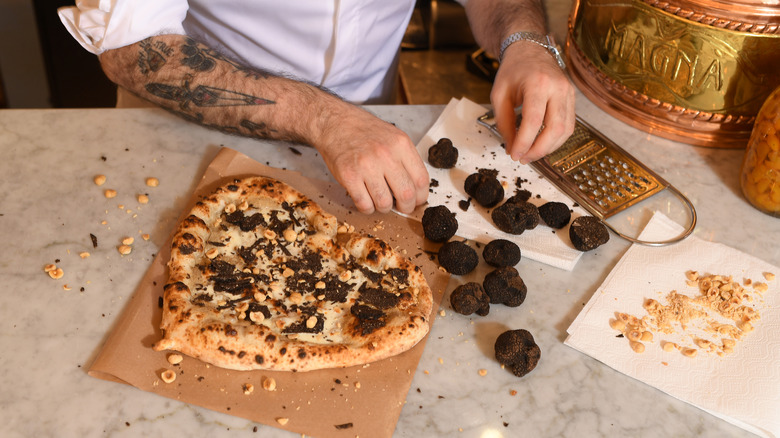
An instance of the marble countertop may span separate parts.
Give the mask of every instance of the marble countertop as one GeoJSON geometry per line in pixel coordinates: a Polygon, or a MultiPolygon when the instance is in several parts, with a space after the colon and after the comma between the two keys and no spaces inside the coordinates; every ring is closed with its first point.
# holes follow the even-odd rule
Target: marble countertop
{"type": "MultiPolygon", "coordinates": [[[[231,147],[271,166],[300,170],[312,178],[331,179],[319,156],[309,148],[234,137],[203,129],[156,109],[96,110],[0,110],[0,243],[0,276],[4,290],[0,295],[0,435],[5,437],[88,436],[244,436],[289,437],[298,435],[87,376],[87,367],[171,230],[176,218],[207,165],[222,146],[231,147]],[[108,177],[105,187],[117,189],[117,198],[107,199],[91,179],[99,173],[108,177]],[[126,235],[136,237],[131,255],[121,256],[115,248],[126,235]],[[43,272],[43,266],[56,261],[66,275],[56,282],[43,272]],[[160,179],[159,188],[146,187],[143,180],[151,175],[160,179]],[[149,193],[149,204],[138,204],[136,194],[149,193]],[[92,245],[90,234],[96,236],[98,247],[92,245]]],[[[614,236],[607,245],[584,255],[571,273],[526,259],[518,267],[530,290],[526,302],[518,308],[495,306],[488,317],[467,317],[451,312],[445,295],[445,315],[437,317],[396,428],[395,437],[532,437],[663,436],[708,437],[752,436],[742,430],[615,371],[563,344],[568,326],[629,246],[614,236]],[[491,354],[494,336],[508,328],[525,328],[533,333],[542,350],[542,361],[532,373],[520,380],[499,367],[491,354]]],[[[774,264],[780,264],[780,246],[770,240],[780,234],[780,220],[754,210],[741,196],[737,178],[743,151],[691,147],[642,133],[605,115],[579,95],[577,114],[647,164],[690,198],[700,214],[696,236],[726,244],[774,264]]],[[[442,106],[376,106],[368,109],[396,124],[417,141],[439,116],[442,106]]],[[[640,226],[650,217],[643,205],[616,220],[640,226]]]]}

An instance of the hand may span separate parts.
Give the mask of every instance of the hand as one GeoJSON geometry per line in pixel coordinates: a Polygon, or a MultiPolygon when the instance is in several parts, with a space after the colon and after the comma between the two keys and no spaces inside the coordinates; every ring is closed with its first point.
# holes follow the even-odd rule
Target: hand
{"type": "Polygon", "coordinates": [[[416,206],[424,203],[427,199],[429,187],[429,175],[414,145],[406,134],[394,126],[357,107],[350,105],[340,111],[338,116],[331,116],[324,131],[314,146],[318,149],[331,172],[338,182],[345,188],[360,212],[369,214],[375,211],[387,212],[392,209],[394,199],[397,210],[409,214],[416,206]]]}
{"type": "Polygon", "coordinates": [[[573,86],[555,60],[546,49],[531,42],[517,42],[506,49],[491,92],[491,97],[497,128],[505,140],[506,150],[512,159],[525,164],[543,157],[558,148],[573,133],[575,122],[575,94],[573,86]],[[522,105],[520,129],[515,129],[515,108],[522,105]]]}

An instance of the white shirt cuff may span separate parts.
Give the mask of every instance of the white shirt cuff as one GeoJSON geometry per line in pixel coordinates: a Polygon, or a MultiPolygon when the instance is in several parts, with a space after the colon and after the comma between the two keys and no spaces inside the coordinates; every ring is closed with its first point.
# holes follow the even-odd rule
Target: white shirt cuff
{"type": "Polygon", "coordinates": [[[171,34],[185,34],[182,24],[187,12],[188,6],[186,0],[164,0],[142,1],[118,0],[77,0],[76,6],[59,8],[58,14],[62,22],[73,37],[87,50],[94,54],[99,55],[105,51],[129,45],[154,35],[171,34]]]}

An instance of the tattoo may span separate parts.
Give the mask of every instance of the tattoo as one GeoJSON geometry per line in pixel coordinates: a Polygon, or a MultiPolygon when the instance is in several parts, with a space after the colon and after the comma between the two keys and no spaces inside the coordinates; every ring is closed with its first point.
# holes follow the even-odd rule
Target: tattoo
{"type": "Polygon", "coordinates": [[[167,100],[171,100],[178,103],[180,108],[183,110],[189,109],[191,103],[197,107],[213,107],[236,106],[259,105],[275,104],[270,100],[233,91],[219,88],[202,85],[198,85],[193,89],[190,88],[189,80],[185,79],[184,83],[180,86],[171,85],[159,83],[151,83],[146,85],[146,90],[153,95],[167,100]]]}
{"type": "Polygon", "coordinates": [[[255,134],[261,137],[272,137],[272,133],[276,133],[277,131],[270,128],[265,122],[257,123],[247,120],[243,120],[239,123],[241,127],[247,129],[250,133],[255,134]]]}
{"type": "Polygon", "coordinates": [[[142,74],[146,75],[151,72],[155,72],[161,69],[165,65],[167,61],[163,54],[170,56],[173,51],[163,42],[157,41],[154,48],[148,39],[140,42],[141,52],[140,50],[138,61],[138,66],[142,74]]]}
{"type": "Polygon", "coordinates": [[[207,47],[199,46],[196,41],[188,38],[183,46],[181,50],[185,57],[182,61],[182,64],[193,69],[193,70],[203,72],[212,70],[216,65],[217,61],[225,62],[234,68],[236,72],[244,73],[245,77],[256,79],[268,78],[269,74],[263,71],[244,66],[225,57],[220,53],[207,47]]]}

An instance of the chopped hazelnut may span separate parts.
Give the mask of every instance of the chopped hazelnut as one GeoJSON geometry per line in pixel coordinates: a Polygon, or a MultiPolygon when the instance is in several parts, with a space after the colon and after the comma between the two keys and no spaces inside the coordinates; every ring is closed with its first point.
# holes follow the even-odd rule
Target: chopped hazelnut
{"type": "Polygon", "coordinates": [[[134,238],[132,237],[126,237],[122,240],[122,244],[127,245],[132,245],[134,242],[134,238]]]}
{"type": "Polygon", "coordinates": [[[176,378],[176,374],[174,371],[170,370],[166,370],[161,373],[161,379],[166,383],[172,383],[176,378]]]}
{"type": "Polygon", "coordinates": [[[103,185],[106,181],[106,176],[101,174],[100,175],[96,175],[93,179],[94,183],[98,186],[99,186],[103,185]]]}
{"type": "Polygon", "coordinates": [[[254,387],[252,384],[248,383],[245,383],[242,388],[245,395],[248,395],[252,393],[254,389],[254,387]]]}
{"type": "Polygon", "coordinates": [[[175,353],[174,353],[167,355],[167,361],[172,365],[176,365],[182,362],[183,360],[183,356],[179,354],[175,353]]]}
{"type": "Polygon", "coordinates": [[[131,253],[132,251],[132,247],[128,245],[119,245],[117,248],[118,252],[123,255],[127,255],[131,253]]]}
{"type": "Polygon", "coordinates": [[[262,384],[263,389],[267,391],[275,391],[276,389],[276,383],[275,379],[270,377],[267,377],[263,379],[262,384]]]}
{"type": "Polygon", "coordinates": [[[53,279],[58,279],[63,277],[64,275],[64,271],[60,268],[55,267],[54,269],[48,271],[49,276],[53,279]]]}
{"type": "Polygon", "coordinates": [[[277,418],[276,419],[277,423],[278,423],[283,426],[287,424],[289,420],[288,418],[283,417],[279,417],[277,418]]]}
{"type": "Polygon", "coordinates": [[[80,252],[79,254],[80,258],[84,259],[89,257],[90,255],[90,253],[85,251],[86,252],[80,252]]]}
{"type": "Polygon", "coordinates": [[[159,185],[159,181],[157,178],[153,177],[148,177],[145,182],[147,186],[152,187],[156,187],[159,185]]]}
{"type": "Polygon", "coordinates": [[[137,201],[141,204],[146,204],[149,202],[149,198],[147,195],[143,194],[139,194],[138,196],[137,194],[137,201]]]}
{"type": "Polygon", "coordinates": [[[289,242],[294,242],[297,237],[297,233],[291,228],[287,228],[289,229],[284,230],[283,235],[284,239],[289,242]]]}
{"type": "Polygon", "coordinates": [[[113,198],[117,196],[117,191],[112,189],[106,189],[104,192],[104,196],[107,198],[113,198]]]}

